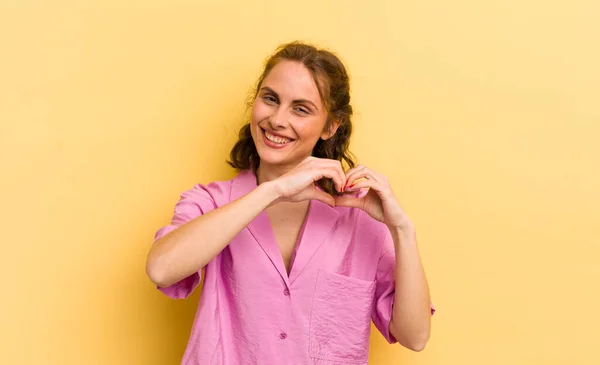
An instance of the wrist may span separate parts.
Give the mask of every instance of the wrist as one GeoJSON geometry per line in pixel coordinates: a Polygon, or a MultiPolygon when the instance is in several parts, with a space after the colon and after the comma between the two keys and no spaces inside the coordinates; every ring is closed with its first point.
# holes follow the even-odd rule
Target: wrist
{"type": "Polygon", "coordinates": [[[389,229],[395,242],[397,242],[404,246],[406,244],[411,245],[416,244],[416,232],[414,226],[410,225],[405,225],[403,226],[396,226],[392,227],[388,226],[388,230],[389,229]]]}
{"type": "Polygon", "coordinates": [[[273,181],[269,181],[263,183],[258,186],[256,190],[260,195],[265,203],[265,206],[268,207],[276,203],[281,197],[281,193],[278,191],[277,186],[273,181]]]}
{"type": "Polygon", "coordinates": [[[413,224],[411,220],[406,217],[404,217],[401,219],[396,220],[393,224],[386,222],[386,224],[390,230],[390,231],[395,230],[393,231],[404,232],[404,234],[410,234],[414,233],[415,229],[413,224]]]}

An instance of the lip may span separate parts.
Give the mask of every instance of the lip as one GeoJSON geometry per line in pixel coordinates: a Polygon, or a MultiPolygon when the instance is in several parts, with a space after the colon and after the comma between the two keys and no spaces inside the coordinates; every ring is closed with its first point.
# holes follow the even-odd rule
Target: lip
{"type": "MultiPolygon", "coordinates": [[[[295,140],[291,139],[290,140],[290,142],[283,144],[279,144],[272,142],[267,138],[265,134],[265,130],[261,128],[263,143],[267,146],[274,149],[281,149],[286,147],[291,144],[295,140]]],[[[288,137],[282,136],[280,134],[276,134],[269,131],[268,132],[270,133],[280,137],[287,138],[289,139],[288,137]]]]}
{"type": "Polygon", "coordinates": [[[260,128],[264,131],[263,132],[265,131],[273,135],[284,138],[288,139],[292,141],[294,141],[294,138],[277,133],[270,130],[264,129],[266,128],[260,128]]]}

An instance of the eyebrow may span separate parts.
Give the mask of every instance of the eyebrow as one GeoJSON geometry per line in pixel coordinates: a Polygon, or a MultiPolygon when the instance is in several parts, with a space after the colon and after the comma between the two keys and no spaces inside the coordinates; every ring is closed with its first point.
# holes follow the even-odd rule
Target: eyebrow
{"type": "MultiPolygon", "coordinates": [[[[305,103],[310,104],[318,111],[319,111],[318,107],[312,101],[305,99],[297,99],[292,102],[293,103],[297,104],[300,103],[305,103]]],[[[278,98],[279,98],[279,95],[274,90],[267,86],[265,86],[261,88],[261,92],[263,90],[269,91],[267,92],[271,93],[278,98]]]]}

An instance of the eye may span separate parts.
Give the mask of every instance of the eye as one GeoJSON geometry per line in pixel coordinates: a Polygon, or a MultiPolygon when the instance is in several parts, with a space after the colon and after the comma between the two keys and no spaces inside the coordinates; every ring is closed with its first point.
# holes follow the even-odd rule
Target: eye
{"type": "Polygon", "coordinates": [[[277,98],[269,94],[263,96],[263,100],[268,104],[276,104],[278,102],[277,98]]]}
{"type": "Polygon", "coordinates": [[[310,114],[309,110],[307,108],[300,106],[296,107],[295,106],[294,110],[301,114],[306,115],[310,114]]]}

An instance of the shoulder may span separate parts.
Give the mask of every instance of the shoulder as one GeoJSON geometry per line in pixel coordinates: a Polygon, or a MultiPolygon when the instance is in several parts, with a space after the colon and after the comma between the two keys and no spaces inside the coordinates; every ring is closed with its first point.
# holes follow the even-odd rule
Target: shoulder
{"type": "Polygon", "coordinates": [[[189,202],[193,202],[201,206],[211,205],[214,208],[229,203],[232,189],[236,179],[239,179],[239,174],[232,178],[227,180],[217,180],[210,182],[199,182],[195,184],[190,188],[181,193],[181,199],[189,202]]]}
{"type": "Polygon", "coordinates": [[[197,194],[202,194],[209,195],[213,197],[218,197],[229,194],[232,185],[235,178],[228,180],[218,180],[210,182],[204,183],[197,183],[190,189],[186,192],[197,194]]]}

